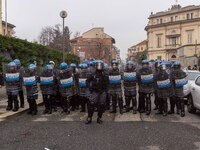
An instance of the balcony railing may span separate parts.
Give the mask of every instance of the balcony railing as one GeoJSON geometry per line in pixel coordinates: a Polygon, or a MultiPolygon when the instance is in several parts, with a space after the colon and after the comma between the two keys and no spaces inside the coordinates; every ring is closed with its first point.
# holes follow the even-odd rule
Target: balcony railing
{"type": "Polygon", "coordinates": [[[169,45],[166,45],[165,48],[168,49],[176,49],[180,47],[182,45],[178,44],[173,44],[169,45]]]}

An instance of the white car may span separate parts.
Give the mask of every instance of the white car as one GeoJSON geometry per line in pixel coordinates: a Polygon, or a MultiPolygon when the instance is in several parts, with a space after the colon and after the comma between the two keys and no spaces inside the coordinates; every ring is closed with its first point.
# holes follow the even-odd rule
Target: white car
{"type": "Polygon", "coordinates": [[[191,93],[188,98],[188,112],[190,113],[194,113],[197,111],[195,110],[200,110],[200,76],[198,76],[195,81],[196,82],[191,83],[191,86],[190,87],[191,93]]]}
{"type": "Polygon", "coordinates": [[[183,87],[184,93],[184,97],[187,98],[188,98],[188,97],[191,93],[190,88],[191,84],[195,82],[195,80],[199,75],[200,77],[200,72],[199,71],[189,70],[185,70],[186,73],[188,77],[188,84],[187,84],[183,87]]]}

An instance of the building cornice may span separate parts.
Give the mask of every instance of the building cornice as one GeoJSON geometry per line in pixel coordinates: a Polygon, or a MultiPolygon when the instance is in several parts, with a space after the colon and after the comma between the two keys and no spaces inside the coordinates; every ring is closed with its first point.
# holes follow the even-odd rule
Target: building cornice
{"type": "Polygon", "coordinates": [[[176,25],[190,23],[198,21],[200,21],[200,18],[193,18],[195,19],[183,20],[177,21],[164,23],[160,24],[152,25],[147,25],[145,28],[146,32],[148,29],[155,28],[164,27],[172,25],[176,25]]]}
{"type": "Polygon", "coordinates": [[[192,7],[184,7],[180,9],[174,11],[172,10],[164,12],[163,10],[163,12],[159,12],[155,14],[150,15],[148,19],[151,19],[165,16],[177,14],[187,12],[189,11],[200,10],[200,6],[194,6],[192,7]]]}

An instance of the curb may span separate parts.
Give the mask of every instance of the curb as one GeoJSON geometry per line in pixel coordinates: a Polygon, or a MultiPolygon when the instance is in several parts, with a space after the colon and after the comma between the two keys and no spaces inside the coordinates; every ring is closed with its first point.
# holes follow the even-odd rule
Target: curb
{"type": "MultiPolygon", "coordinates": [[[[17,112],[9,111],[0,115],[0,122],[2,121],[6,121],[4,120],[9,119],[15,117],[24,113],[29,109],[27,108],[19,108],[19,110],[17,112]]],[[[43,105],[43,101],[42,100],[38,100],[37,105],[38,106],[39,106],[43,105]]]]}

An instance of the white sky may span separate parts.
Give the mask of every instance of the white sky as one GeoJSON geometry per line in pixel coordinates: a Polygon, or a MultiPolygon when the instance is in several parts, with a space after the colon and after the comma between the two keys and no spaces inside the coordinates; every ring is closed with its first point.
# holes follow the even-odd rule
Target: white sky
{"type": "MultiPolygon", "coordinates": [[[[69,26],[70,31],[74,32],[79,31],[82,33],[94,27],[105,27],[105,32],[114,37],[116,41],[116,45],[121,51],[121,57],[126,59],[126,55],[128,47],[132,46],[145,39],[146,39],[146,33],[144,29],[148,21],[148,17],[152,11],[155,12],[167,10],[171,5],[175,4],[175,0],[8,0],[8,21],[16,26],[15,32],[17,37],[31,41],[37,39],[42,27],[49,26],[54,26],[55,24],[62,23],[62,21],[59,15],[61,10],[65,10],[69,13],[65,23],[69,26]]],[[[179,0],[179,4],[183,6],[190,5],[200,5],[199,0],[179,0]]],[[[5,14],[4,7],[3,9],[3,19],[5,14]]],[[[4,6],[4,0],[3,1],[3,8],[4,6]]]]}

